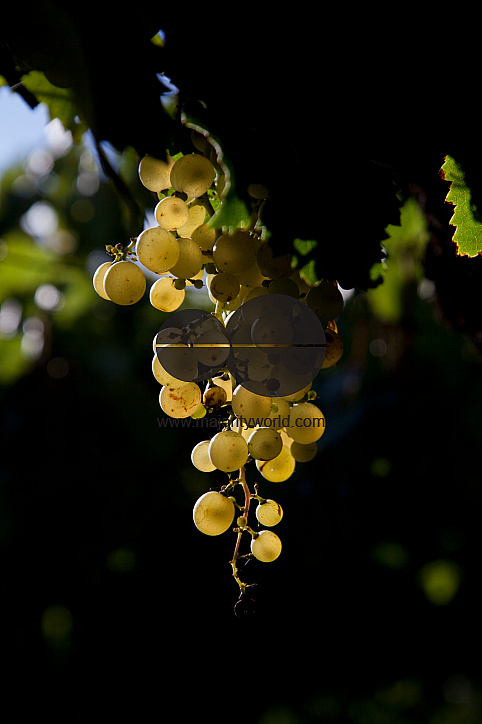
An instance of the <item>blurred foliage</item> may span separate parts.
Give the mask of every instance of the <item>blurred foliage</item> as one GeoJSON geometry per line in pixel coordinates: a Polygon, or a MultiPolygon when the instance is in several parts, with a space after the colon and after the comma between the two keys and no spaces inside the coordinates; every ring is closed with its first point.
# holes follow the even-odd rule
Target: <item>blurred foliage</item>
{"type": "MultiPolygon", "coordinates": [[[[482,717],[482,680],[466,649],[480,647],[479,608],[481,464],[478,453],[482,430],[481,355],[471,338],[454,331],[444,319],[434,283],[424,275],[430,241],[427,219],[414,197],[402,206],[401,227],[387,226],[382,285],[367,292],[349,291],[338,327],[346,348],[341,362],[314,383],[328,424],[317,456],[281,487],[266,485],[266,493],[283,497],[283,559],[253,574],[259,582],[258,611],[254,619],[234,619],[229,564],[231,541],[207,540],[192,529],[192,501],[214,483],[190,464],[189,451],[205,432],[195,428],[158,428],[158,386],[151,374],[152,339],[165,318],[144,300],[131,308],[118,308],[94,294],[91,277],[105,257],[104,245],[126,241],[132,213],[100,170],[87,135],[79,145],[54,124],[47,144],[2,177],[0,189],[0,560],[4,588],[2,640],[10,665],[4,686],[12,692],[27,685],[37,712],[48,712],[50,721],[92,722],[92,711],[108,720],[129,713],[134,720],[149,718],[170,700],[183,701],[182,717],[188,719],[206,707],[211,721],[262,724],[478,724],[482,717]],[[236,702],[240,689],[250,689],[241,708],[236,702]]],[[[130,149],[112,158],[141,208],[149,209],[152,199],[137,181],[137,155],[130,149]]],[[[22,694],[0,702],[1,723],[23,722],[28,704],[22,694]]]]}

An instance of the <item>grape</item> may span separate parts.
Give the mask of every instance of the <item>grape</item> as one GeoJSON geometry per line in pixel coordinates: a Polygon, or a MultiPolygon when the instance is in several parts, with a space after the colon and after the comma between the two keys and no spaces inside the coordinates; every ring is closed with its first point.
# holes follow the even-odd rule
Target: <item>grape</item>
{"type": "Polygon", "coordinates": [[[248,440],[248,452],[253,459],[265,461],[271,460],[279,455],[282,449],[283,445],[282,439],[277,431],[270,427],[258,427],[250,436],[248,440]]]}
{"type": "Polygon", "coordinates": [[[184,200],[174,196],[162,198],[155,208],[154,214],[157,222],[161,228],[168,230],[178,229],[187,223],[189,218],[189,209],[184,200]]]}
{"type": "Polygon", "coordinates": [[[179,243],[173,234],[169,231],[158,226],[145,229],[137,238],[136,247],[136,253],[138,261],[151,271],[157,274],[161,274],[167,272],[176,264],[179,259],[180,253],[179,243]]]}
{"type": "Polygon", "coordinates": [[[210,442],[210,440],[203,440],[195,445],[191,454],[191,460],[194,467],[202,472],[211,472],[217,469],[216,468],[211,461],[208,453],[210,442]]]}
{"type": "Polygon", "coordinates": [[[271,527],[279,523],[283,516],[283,511],[280,505],[275,501],[271,499],[268,499],[259,504],[256,509],[256,516],[259,523],[264,526],[271,527]]]}
{"type": "Polygon", "coordinates": [[[263,184],[259,184],[253,183],[254,184],[249,184],[247,190],[249,195],[253,198],[259,200],[263,200],[268,199],[269,193],[267,189],[263,184]]]}
{"type": "Polygon", "coordinates": [[[157,354],[153,356],[152,365],[152,371],[155,378],[162,386],[168,386],[172,388],[178,387],[182,386],[186,384],[186,380],[180,380],[174,377],[164,369],[159,360],[157,354]]]}
{"type": "Polygon", "coordinates": [[[326,347],[325,355],[322,366],[322,369],[334,366],[339,362],[343,353],[343,342],[339,334],[333,330],[329,329],[325,329],[326,347]]]}
{"type": "Polygon", "coordinates": [[[277,559],[281,552],[282,546],[280,538],[272,531],[266,530],[262,530],[257,536],[252,538],[251,545],[251,552],[256,559],[262,562],[271,562],[277,559]]]}
{"type": "Polygon", "coordinates": [[[286,254],[280,257],[275,257],[272,249],[266,241],[260,247],[257,254],[257,263],[262,273],[269,279],[279,279],[283,277],[288,277],[293,273],[293,269],[291,265],[291,258],[289,254],[286,254]]]}
{"type": "Polygon", "coordinates": [[[232,407],[234,414],[238,417],[243,417],[244,419],[257,418],[261,419],[270,415],[272,407],[272,401],[271,397],[258,395],[242,386],[238,384],[233,392],[232,401],[232,407]]]}
{"type": "Polygon", "coordinates": [[[226,402],[227,397],[226,390],[222,387],[216,385],[212,385],[204,390],[203,401],[204,405],[209,408],[218,408],[224,405],[226,402]]]}
{"type": "Polygon", "coordinates": [[[259,296],[262,296],[268,294],[268,288],[261,286],[257,286],[255,287],[249,288],[242,300],[243,304],[259,296]]]}
{"type": "Polygon", "coordinates": [[[244,271],[238,272],[236,275],[241,285],[250,288],[250,289],[261,286],[263,282],[267,277],[263,274],[259,267],[257,263],[256,263],[244,271]]]}
{"type": "Polygon", "coordinates": [[[188,221],[182,226],[177,228],[177,234],[181,237],[192,237],[193,232],[204,223],[206,216],[206,211],[203,205],[196,205],[188,207],[188,221]]]}
{"type": "Polygon", "coordinates": [[[267,419],[271,419],[271,427],[276,430],[280,430],[285,425],[290,413],[290,403],[281,397],[277,397],[274,402],[273,408],[269,415],[267,419]]]}
{"type": "Polygon", "coordinates": [[[173,279],[170,277],[162,277],[155,282],[154,282],[150,289],[150,301],[153,307],[164,312],[172,312],[179,308],[185,297],[185,291],[176,289],[173,285],[173,279]]]}
{"type": "Polygon", "coordinates": [[[201,532],[207,535],[214,536],[219,535],[227,531],[233,522],[235,513],[235,507],[233,501],[228,497],[216,491],[209,491],[200,497],[195,504],[193,511],[193,518],[196,528],[201,532]]]}
{"type": "Polygon", "coordinates": [[[216,175],[215,168],[209,159],[199,154],[187,154],[178,159],[171,170],[170,177],[170,181],[173,187],[178,191],[186,193],[189,199],[201,197],[211,187],[216,175]]]}
{"type": "Polygon", "coordinates": [[[312,381],[311,381],[299,390],[288,395],[283,397],[283,399],[289,402],[295,402],[299,400],[306,395],[309,390],[311,389],[312,385],[312,381]]]}
{"type": "Polygon", "coordinates": [[[182,343],[174,343],[170,344],[157,346],[157,355],[161,364],[168,374],[176,375],[176,379],[184,380],[183,384],[194,381],[198,375],[198,365],[190,347],[186,344],[182,343]]]}
{"type": "Polygon", "coordinates": [[[207,329],[196,336],[193,346],[193,350],[198,361],[202,364],[208,367],[213,368],[219,367],[225,363],[230,353],[230,344],[228,339],[222,331],[215,329],[207,329]]]}
{"type": "Polygon", "coordinates": [[[160,392],[159,401],[161,408],[169,417],[176,418],[186,418],[192,415],[198,408],[201,402],[201,391],[199,386],[194,382],[188,382],[182,386],[173,388],[168,386],[163,386],[160,392]]]}
{"type": "Polygon", "coordinates": [[[105,292],[103,284],[105,275],[114,262],[108,261],[100,265],[96,270],[93,276],[93,285],[95,290],[99,296],[106,300],[111,301],[105,292]]]}
{"type": "Polygon", "coordinates": [[[139,163],[138,172],[141,183],[149,190],[155,192],[161,192],[171,187],[170,174],[174,161],[167,153],[167,160],[163,161],[148,155],[144,156],[139,163]]]}
{"type": "Polygon", "coordinates": [[[268,288],[268,292],[271,294],[281,294],[295,298],[299,298],[300,292],[298,285],[292,278],[289,277],[285,278],[275,279],[271,281],[268,288]]]}
{"type": "Polygon", "coordinates": [[[216,240],[216,230],[210,227],[205,224],[197,227],[192,233],[191,238],[201,249],[206,251],[211,250],[216,240]]]}
{"type": "Polygon", "coordinates": [[[131,305],[139,301],[144,294],[146,287],[146,279],[142,270],[138,265],[131,261],[127,260],[123,260],[112,263],[111,267],[106,271],[104,278],[104,291],[108,298],[115,303],[121,305],[131,305]]]}
{"type": "Polygon", "coordinates": [[[213,248],[213,260],[218,270],[232,273],[236,275],[249,269],[255,264],[257,245],[256,238],[250,232],[242,230],[238,230],[231,234],[227,233],[220,236],[216,241],[213,248]]]}
{"type": "Polygon", "coordinates": [[[285,428],[290,437],[296,442],[303,444],[314,442],[321,438],[325,430],[325,419],[323,414],[317,406],[309,402],[297,403],[292,405],[290,413],[290,424],[285,428]]]}
{"type": "Polygon", "coordinates": [[[231,472],[244,466],[248,459],[248,446],[246,441],[241,434],[232,430],[224,430],[214,435],[210,442],[209,451],[209,456],[212,463],[220,470],[227,472],[231,472]]]}
{"type": "Polygon", "coordinates": [[[290,447],[291,454],[296,461],[302,463],[308,462],[312,460],[316,455],[318,450],[316,442],[313,442],[304,444],[294,441],[293,441],[290,447]]]}
{"type": "Polygon", "coordinates": [[[306,303],[317,315],[320,320],[324,325],[338,317],[343,310],[344,304],[344,299],[337,285],[327,281],[323,281],[310,289],[305,298],[306,303]]]}
{"type": "Polygon", "coordinates": [[[210,294],[216,300],[223,302],[228,302],[235,299],[239,292],[240,287],[239,282],[235,276],[228,272],[219,272],[212,277],[209,286],[210,294]]]}
{"type": "Polygon", "coordinates": [[[252,433],[259,428],[255,427],[248,427],[246,420],[244,418],[240,420],[235,419],[231,424],[231,429],[236,432],[242,435],[242,436],[247,442],[252,433]]]}
{"type": "Polygon", "coordinates": [[[224,375],[217,376],[212,378],[214,384],[221,387],[225,390],[226,394],[226,402],[231,402],[232,398],[233,384],[231,376],[227,374],[228,379],[224,379],[224,375]]]}
{"type": "Polygon", "coordinates": [[[199,273],[202,268],[203,263],[202,252],[199,246],[189,238],[182,237],[177,240],[179,245],[180,255],[176,264],[170,269],[170,273],[179,278],[184,279],[192,279],[199,273]]]}
{"type": "Polygon", "coordinates": [[[253,342],[256,346],[261,348],[284,347],[288,347],[291,343],[293,339],[293,334],[289,320],[285,315],[271,312],[258,317],[254,322],[251,328],[251,335],[253,342]]]}
{"type": "Polygon", "coordinates": [[[271,482],[283,482],[290,478],[294,471],[296,463],[288,447],[284,444],[282,449],[278,456],[269,461],[256,460],[256,466],[261,475],[267,480],[271,482]]]}

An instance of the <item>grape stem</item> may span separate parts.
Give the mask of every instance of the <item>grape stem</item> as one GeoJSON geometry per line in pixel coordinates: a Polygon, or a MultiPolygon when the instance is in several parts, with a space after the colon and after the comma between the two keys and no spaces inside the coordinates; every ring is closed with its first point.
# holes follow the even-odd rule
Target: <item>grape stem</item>
{"type": "MultiPolygon", "coordinates": [[[[239,576],[237,566],[237,561],[240,556],[239,551],[242,535],[244,530],[248,530],[246,526],[242,528],[237,528],[237,537],[233,557],[230,563],[232,567],[232,573],[234,578],[238,584],[242,594],[245,594],[246,588],[251,584],[247,584],[242,581],[239,576]]],[[[237,482],[243,487],[245,498],[243,510],[243,516],[247,521],[251,497],[252,497],[246,480],[245,468],[244,466],[239,469],[239,477],[237,482]]]]}

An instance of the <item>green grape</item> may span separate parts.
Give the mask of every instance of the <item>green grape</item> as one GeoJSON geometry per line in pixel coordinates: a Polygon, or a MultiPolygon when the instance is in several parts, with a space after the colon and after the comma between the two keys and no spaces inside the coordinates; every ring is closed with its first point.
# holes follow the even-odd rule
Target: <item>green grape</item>
{"type": "Polygon", "coordinates": [[[251,545],[251,552],[256,559],[262,562],[271,562],[277,559],[281,552],[282,546],[280,538],[272,531],[266,530],[262,530],[257,536],[252,538],[251,545]]]}
{"type": "Polygon", "coordinates": [[[191,454],[191,460],[194,467],[202,472],[211,472],[216,470],[216,466],[211,462],[208,452],[210,443],[210,440],[203,440],[195,445],[191,454]]]}
{"type": "Polygon", "coordinates": [[[174,266],[170,268],[170,273],[179,278],[186,279],[193,279],[201,271],[203,264],[202,252],[199,246],[190,238],[182,237],[177,240],[179,245],[180,255],[178,260],[174,266]]]}
{"type": "Polygon", "coordinates": [[[307,444],[318,441],[325,431],[325,419],[323,414],[317,406],[309,402],[302,402],[291,405],[289,425],[285,427],[288,434],[294,441],[303,444],[307,444]]]}
{"type": "Polygon", "coordinates": [[[271,460],[267,461],[256,460],[256,466],[261,475],[267,480],[271,482],[283,482],[289,479],[292,475],[295,469],[296,462],[291,454],[289,447],[284,444],[282,449],[278,456],[271,460]]]}
{"type": "Polygon", "coordinates": [[[290,447],[290,451],[292,455],[296,462],[304,463],[310,461],[315,458],[318,451],[316,442],[313,442],[304,444],[294,441],[293,441],[290,447]]]}
{"type": "Polygon", "coordinates": [[[188,207],[188,219],[185,224],[177,229],[177,234],[181,237],[192,237],[193,232],[204,223],[206,216],[206,211],[203,205],[196,205],[188,207]]]}
{"type": "Polygon", "coordinates": [[[235,419],[231,424],[230,429],[242,435],[247,442],[251,434],[258,428],[256,427],[249,427],[244,419],[240,420],[235,419]]]}
{"type": "Polygon", "coordinates": [[[279,455],[282,449],[283,445],[282,439],[277,431],[270,427],[258,427],[250,436],[248,440],[248,452],[253,459],[265,461],[271,460],[279,455]]]}
{"type": "Polygon", "coordinates": [[[291,343],[293,339],[293,331],[287,318],[284,314],[268,313],[260,316],[255,320],[251,328],[251,337],[254,344],[262,349],[277,347],[288,347],[291,343]]]}
{"type": "Polygon", "coordinates": [[[177,160],[171,170],[170,179],[172,186],[178,191],[186,193],[188,199],[198,198],[208,191],[214,181],[216,174],[215,168],[209,159],[202,155],[193,153],[184,155],[177,160]]]}
{"type": "Polygon", "coordinates": [[[241,385],[237,385],[233,392],[232,401],[232,408],[235,415],[239,418],[243,418],[246,420],[258,418],[259,419],[270,416],[272,408],[272,398],[267,396],[261,396],[252,392],[241,385]]]}
{"type": "Polygon", "coordinates": [[[114,262],[112,261],[107,261],[100,265],[96,270],[93,276],[93,285],[95,290],[99,296],[106,300],[111,301],[105,292],[104,287],[104,278],[106,273],[110,268],[114,262]]]}
{"type": "Polygon", "coordinates": [[[249,184],[247,190],[249,195],[253,198],[259,200],[264,200],[269,197],[269,193],[267,188],[263,184],[253,183],[249,184]]]}
{"type": "Polygon", "coordinates": [[[244,271],[238,272],[236,275],[240,284],[251,289],[262,286],[263,283],[267,278],[262,272],[256,262],[252,266],[244,271]]]}
{"type": "Polygon", "coordinates": [[[325,355],[323,360],[322,369],[328,368],[336,365],[342,357],[344,347],[343,346],[343,341],[338,333],[331,329],[325,329],[326,346],[325,355]]]}
{"type": "Polygon", "coordinates": [[[268,294],[268,288],[261,286],[257,286],[251,288],[247,287],[247,292],[242,299],[243,304],[247,302],[256,297],[268,294]]]}
{"type": "Polygon", "coordinates": [[[179,261],[180,251],[179,244],[175,236],[169,231],[158,226],[145,229],[137,238],[136,247],[136,253],[138,261],[151,271],[157,274],[162,274],[167,272],[179,261]]]}
{"type": "Polygon", "coordinates": [[[104,291],[106,295],[110,300],[119,305],[131,305],[139,301],[142,297],[146,289],[146,279],[142,270],[138,265],[131,261],[127,260],[122,260],[113,263],[104,276],[104,291]]]}
{"type": "Polygon", "coordinates": [[[173,388],[166,386],[162,386],[159,396],[159,402],[162,410],[171,418],[186,418],[192,415],[198,408],[201,403],[201,388],[194,382],[188,382],[182,386],[173,388]]]}
{"type": "Polygon", "coordinates": [[[200,497],[194,505],[193,514],[194,524],[199,531],[207,535],[216,536],[221,534],[227,531],[233,523],[235,514],[235,507],[233,501],[228,497],[217,491],[209,491],[200,497]]]}
{"type": "Polygon", "coordinates": [[[244,272],[251,268],[256,262],[257,242],[256,237],[247,231],[240,229],[231,234],[230,233],[222,234],[216,241],[213,247],[213,260],[216,266],[219,271],[229,272],[237,276],[239,273],[244,272]]]}
{"type": "Polygon", "coordinates": [[[152,370],[154,377],[161,386],[168,386],[172,388],[180,387],[186,384],[186,380],[180,380],[176,378],[166,371],[159,361],[157,354],[155,354],[152,361],[152,370]]]}
{"type": "Polygon", "coordinates": [[[268,527],[272,527],[278,524],[282,519],[283,515],[283,511],[279,503],[271,499],[267,499],[262,503],[258,504],[256,511],[256,518],[260,524],[268,527]]]}
{"type": "Polygon", "coordinates": [[[216,468],[225,472],[232,472],[244,466],[248,459],[248,446],[246,441],[241,434],[231,430],[224,430],[214,435],[209,446],[209,458],[216,468]]]}
{"type": "Polygon", "coordinates": [[[189,209],[184,200],[174,196],[162,198],[155,208],[154,212],[156,220],[160,227],[167,230],[174,230],[185,225],[189,219],[189,209]]]}
{"type": "Polygon", "coordinates": [[[288,277],[294,272],[291,264],[291,257],[288,253],[280,257],[275,257],[272,249],[268,242],[263,242],[260,247],[257,254],[257,263],[264,276],[270,279],[279,279],[284,277],[288,277]]]}
{"type": "Polygon", "coordinates": [[[324,325],[338,317],[344,309],[344,299],[337,285],[327,281],[323,281],[310,289],[305,298],[306,304],[313,310],[324,325]]]}
{"type": "Polygon", "coordinates": [[[153,307],[164,312],[172,312],[179,308],[185,298],[185,290],[177,290],[173,285],[173,279],[170,277],[162,277],[153,283],[150,289],[150,301],[153,307]]]}
{"type": "Polygon", "coordinates": [[[171,187],[170,174],[174,161],[168,153],[166,162],[146,154],[141,160],[138,169],[139,178],[144,187],[153,192],[161,192],[171,187]]]}
{"type": "Polygon", "coordinates": [[[217,234],[215,229],[204,224],[197,227],[192,233],[191,237],[194,242],[204,251],[208,251],[212,249],[216,239],[217,234]]]}
{"type": "Polygon", "coordinates": [[[219,272],[212,277],[210,281],[209,288],[210,294],[215,300],[223,302],[228,302],[235,299],[239,292],[240,286],[236,276],[228,272],[219,272]]]}

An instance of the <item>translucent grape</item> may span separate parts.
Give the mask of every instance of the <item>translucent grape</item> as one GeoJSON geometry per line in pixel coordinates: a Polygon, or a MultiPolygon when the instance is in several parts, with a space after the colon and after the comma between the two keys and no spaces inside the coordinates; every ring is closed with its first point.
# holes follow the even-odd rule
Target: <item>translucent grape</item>
{"type": "Polygon", "coordinates": [[[161,386],[168,386],[172,388],[182,386],[186,384],[186,380],[180,380],[176,378],[166,371],[160,362],[158,357],[156,353],[152,360],[152,371],[155,378],[161,386]]]}
{"type": "Polygon", "coordinates": [[[283,399],[277,397],[273,402],[272,410],[267,418],[271,421],[271,427],[276,430],[280,430],[285,425],[290,413],[290,406],[289,402],[283,399]]]}
{"type": "Polygon", "coordinates": [[[157,274],[162,274],[168,271],[176,264],[179,259],[180,253],[179,243],[173,234],[169,231],[158,226],[145,229],[137,238],[136,247],[136,253],[138,261],[151,271],[157,274]]]}
{"type": "Polygon", "coordinates": [[[307,305],[315,312],[322,323],[324,324],[337,318],[343,310],[344,304],[344,300],[340,290],[337,285],[327,281],[323,281],[311,288],[307,294],[305,300],[307,305]]]}
{"type": "Polygon", "coordinates": [[[227,379],[224,379],[224,375],[220,375],[212,378],[214,384],[221,387],[225,390],[226,394],[226,402],[230,402],[232,400],[233,384],[231,376],[227,373],[227,379]]]}
{"type": "Polygon", "coordinates": [[[255,418],[264,418],[270,415],[272,408],[272,398],[267,396],[260,396],[240,385],[238,385],[233,392],[232,401],[232,408],[235,415],[239,418],[243,417],[244,419],[255,418]]]}
{"type": "Polygon", "coordinates": [[[255,320],[251,328],[251,335],[253,342],[256,346],[261,348],[274,347],[287,347],[292,343],[293,337],[293,331],[289,322],[285,315],[273,313],[262,314],[255,320]]]}
{"type": "Polygon", "coordinates": [[[302,463],[308,462],[315,458],[318,451],[316,442],[304,444],[294,441],[293,441],[290,447],[290,451],[295,461],[302,463]]]}
{"type": "Polygon", "coordinates": [[[184,155],[177,160],[171,170],[170,179],[172,186],[178,191],[186,193],[189,199],[201,197],[211,187],[216,175],[215,168],[209,159],[202,155],[193,153],[184,155]]]}
{"type": "Polygon", "coordinates": [[[269,461],[256,460],[256,466],[261,475],[267,480],[271,482],[283,482],[290,478],[294,471],[296,463],[288,447],[284,444],[282,449],[278,456],[269,461]]]}
{"type": "Polygon", "coordinates": [[[222,331],[215,329],[207,329],[196,336],[193,346],[193,351],[197,360],[205,366],[215,368],[224,365],[230,353],[230,344],[228,338],[222,331]]]}
{"type": "Polygon", "coordinates": [[[239,292],[240,286],[238,279],[232,274],[228,272],[219,272],[213,276],[210,282],[209,288],[211,296],[216,300],[223,302],[228,302],[236,298],[239,292]]]}
{"type": "Polygon", "coordinates": [[[154,214],[157,222],[161,228],[168,230],[174,230],[186,224],[189,219],[189,209],[184,200],[174,196],[162,198],[155,208],[154,214]]]}
{"type": "Polygon", "coordinates": [[[96,270],[93,276],[93,285],[95,290],[99,296],[106,300],[111,301],[105,292],[104,287],[104,278],[106,273],[111,266],[115,262],[107,261],[100,265],[96,270]]]}
{"type": "Polygon", "coordinates": [[[325,419],[323,414],[317,406],[309,402],[296,403],[291,406],[290,415],[290,424],[286,427],[286,431],[293,440],[302,444],[307,444],[318,441],[324,433],[325,429],[325,419]]]}
{"type": "Polygon", "coordinates": [[[262,503],[258,504],[256,511],[256,518],[260,524],[269,527],[274,526],[280,522],[283,516],[283,511],[281,506],[275,501],[271,499],[267,499],[262,503]]]}
{"type": "Polygon", "coordinates": [[[213,260],[218,270],[221,271],[229,272],[235,275],[247,270],[255,264],[256,260],[257,243],[256,238],[250,232],[242,230],[238,230],[231,234],[227,233],[220,236],[216,241],[213,248],[213,260]]]}
{"type": "Polygon", "coordinates": [[[206,209],[201,205],[188,206],[188,221],[182,226],[177,228],[177,234],[182,237],[191,237],[194,231],[204,223],[206,216],[206,209]]]}
{"type": "Polygon", "coordinates": [[[201,249],[206,251],[211,250],[215,242],[216,238],[216,230],[204,224],[197,227],[192,233],[191,238],[201,249]]]}
{"type": "Polygon", "coordinates": [[[203,265],[203,260],[201,248],[191,239],[182,237],[177,240],[179,245],[180,255],[176,264],[170,269],[170,273],[179,278],[184,279],[192,279],[199,273],[203,265]]]}
{"type": "Polygon", "coordinates": [[[269,285],[268,290],[269,294],[281,294],[293,297],[294,298],[299,298],[300,292],[298,284],[290,277],[285,278],[277,279],[272,280],[269,285]]]}
{"type": "Polygon", "coordinates": [[[209,450],[209,456],[212,463],[220,470],[227,472],[232,472],[244,466],[248,459],[248,446],[246,441],[241,434],[232,430],[227,430],[217,433],[211,440],[209,450]]]}
{"type": "Polygon", "coordinates": [[[251,545],[251,552],[256,559],[262,562],[271,562],[277,559],[281,552],[282,546],[280,538],[272,531],[268,530],[262,530],[257,536],[252,538],[251,545]]]}
{"type": "Polygon", "coordinates": [[[257,460],[267,461],[271,460],[279,455],[282,449],[283,445],[282,439],[277,431],[270,427],[260,427],[251,434],[248,440],[248,451],[251,457],[257,460]]]}
{"type": "Polygon", "coordinates": [[[257,263],[262,273],[269,279],[279,279],[283,277],[288,277],[293,273],[293,269],[291,265],[291,257],[288,253],[280,257],[275,256],[271,247],[266,241],[260,247],[257,254],[257,263]]]}
{"type": "Polygon", "coordinates": [[[194,467],[202,472],[211,472],[217,469],[216,468],[211,461],[208,453],[210,442],[210,440],[203,440],[195,445],[191,454],[191,460],[194,467]]]}
{"type": "Polygon", "coordinates": [[[170,374],[175,375],[176,379],[184,380],[183,384],[193,381],[198,377],[198,365],[195,357],[192,352],[192,350],[187,344],[181,343],[171,343],[173,344],[162,345],[157,347],[157,355],[161,365],[170,374]]]}
{"type": "Polygon", "coordinates": [[[150,289],[150,301],[153,307],[164,312],[172,312],[179,308],[185,298],[185,293],[184,289],[180,290],[176,289],[173,285],[174,280],[170,277],[162,277],[153,283],[150,289]]]}
{"type": "Polygon", "coordinates": [[[186,418],[192,415],[198,408],[201,403],[201,388],[194,382],[188,382],[182,386],[173,388],[166,386],[162,387],[159,397],[159,401],[161,408],[169,417],[176,418],[186,418]]]}
{"type": "Polygon", "coordinates": [[[119,305],[131,305],[139,301],[144,294],[146,287],[146,279],[142,270],[138,265],[131,261],[127,260],[121,260],[112,264],[110,268],[106,271],[104,278],[104,292],[110,300],[119,305]]]}
{"type": "Polygon", "coordinates": [[[149,190],[155,192],[163,191],[171,187],[170,174],[172,168],[175,162],[168,153],[166,161],[161,160],[148,155],[144,156],[139,163],[138,172],[141,183],[149,190]]]}
{"type": "Polygon", "coordinates": [[[232,524],[235,516],[235,507],[233,501],[228,497],[216,491],[209,491],[200,497],[195,504],[193,511],[193,518],[196,528],[201,532],[207,535],[216,536],[226,532],[232,524]]]}

